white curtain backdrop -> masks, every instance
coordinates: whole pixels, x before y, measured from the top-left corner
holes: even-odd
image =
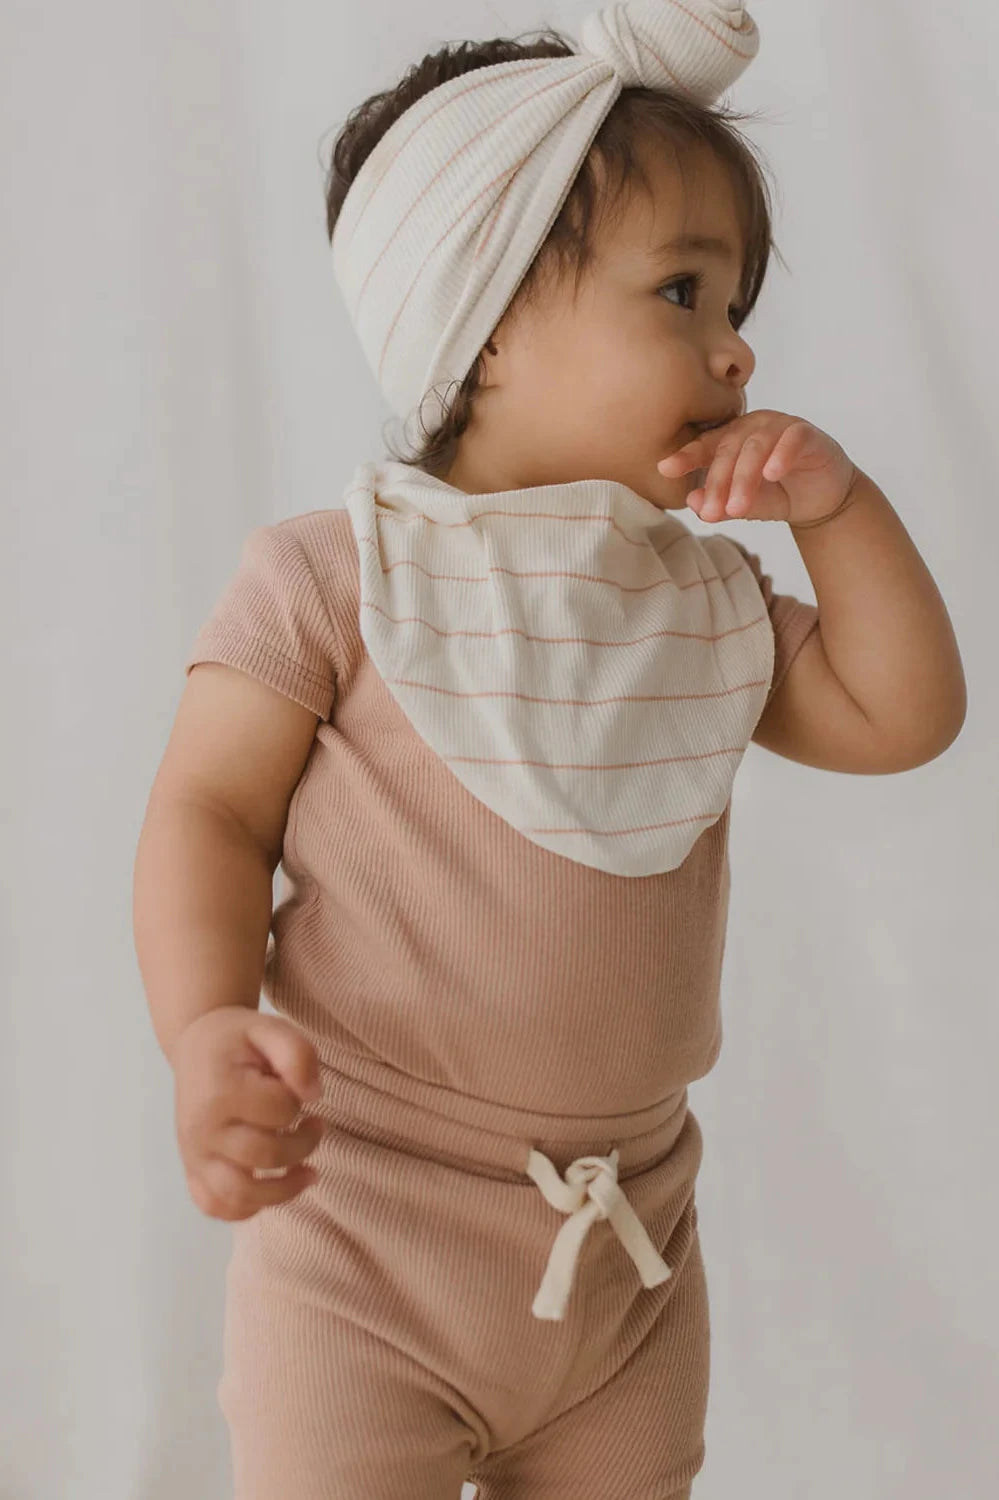
[[[587,4],[293,0],[91,0],[87,5],[10,0],[0,9],[2,204],[4,771],[3,1029],[0,1063],[0,1500],[224,1500],[231,1492],[227,1431],[216,1403],[229,1224],[204,1217],[189,1198],[174,1138],[172,1078],[152,1032],[132,943],[130,878],[144,807],[183,686],[181,662],[255,525],[337,504],[356,462],[380,455],[389,417],[338,296],[326,240],[322,179],[334,133],[351,109],[442,43],[557,27],[574,37]],[[767,118],[747,127],[778,180],[776,237],[792,274],[775,262],[749,333],[758,361],[749,404],[795,411],[830,431],[888,494],[938,583],[957,630],[970,691],[966,728],[943,758],[905,775],[862,777],[818,772],[751,746],[735,786],[721,1060],[690,1092],[706,1141],[697,1197],[712,1306],[712,1377],[705,1462],[694,1500],[935,1500],[993,1495],[999,1470],[996,1107],[999,679],[994,654],[999,512],[997,484],[999,13],[990,0],[755,0],[762,50],[730,98]],[[778,590],[815,598],[787,526],[732,520],[724,529],[761,554]]]

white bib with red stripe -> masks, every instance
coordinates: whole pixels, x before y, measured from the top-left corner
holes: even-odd
[[[483,494],[468,494],[410,465],[388,460],[359,465],[344,495],[360,554],[360,629],[369,657],[414,728],[472,795],[532,842],[557,855],[618,875],[641,876],[674,869],[726,808],[734,777],[766,701],[774,664],[774,633],[758,582],[738,547],[724,535],[698,537],[679,519],[620,483],[596,479]]]

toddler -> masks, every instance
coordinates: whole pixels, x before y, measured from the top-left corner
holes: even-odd
[[[207,1215],[233,1222],[219,1400],[229,1428],[237,1500],[457,1500],[468,1481],[483,1500],[684,1500],[704,1462],[710,1320],[694,1194],[703,1141],[686,1092],[718,1059],[732,780],[750,741],[815,767],[869,774],[901,771],[942,753],[964,721],[964,675],[943,601],[887,498],[830,437],[804,419],[746,405],[755,358],[743,332],[764,283],[772,236],[766,182],[719,98],[757,54],[758,30],[745,8],[719,0],[629,0],[586,17],[578,48],[559,36],[446,47],[352,113],[335,144],[326,195],[334,271],[373,374],[396,413],[423,426],[415,453],[357,465],[340,506],[257,527],[185,666],[189,677],[146,813],[135,866],[135,941],[156,1034],[173,1070],[178,1141],[192,1200]],[[687,507],[708,524],[725,517],[788,522],[816,588],[817,607],[774,591],[757,555],[716,531],[697,536],[680,518]],[[280,861],[289,884],[272,913],[272,876]],[[258,1012],[261,986],[278,1014]]]

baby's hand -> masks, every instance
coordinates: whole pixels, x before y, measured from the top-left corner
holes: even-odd
[[[189,1024],[176,1041],[171,1057],[174,1070],[177,1137],[192,1199],[206,1215],[227,1220],[247,1219],[265,1206],[289,1200],[315,1181],[316,1171],[300,1162],[315,1149],[325,1130],[321,1119],[309,1115],[290,1131],[304,1100],[319,1098],[318,1062],[312,1045],[300,1029],[285,1018],[262,1013],[245,1006],[229,1005],[210,1010]],[[284,1175],[257,1178],[255,1171],[288,1168]]]
[[[688,495],[687,504],[706,522],[726,518],[787,521],[794,526],[824,519],[842,503],[859,473],[837,441],[804,419],[761,408],[707,431],[656,465],[666,477],[677,477],[694,469],[707,468],[705,484]]]

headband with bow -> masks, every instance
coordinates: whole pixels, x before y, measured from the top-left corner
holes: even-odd
[[[422,407],[422,425],[431,433],[443,423],[447,392],[463,382],[549,232],[599,128],[624,87],[677,91],[707,105],[713,102],[741,75],[760,48],[756,24],[742,5],[721,0],[631,0],[601,8],[582,20],[580,51],[568,57],[522,59],[482,68],[445,82],[415,102],[387,131],[364,162],[343,201],[332,239],[334,273],[371,368],[390,406],[403,420]]]

